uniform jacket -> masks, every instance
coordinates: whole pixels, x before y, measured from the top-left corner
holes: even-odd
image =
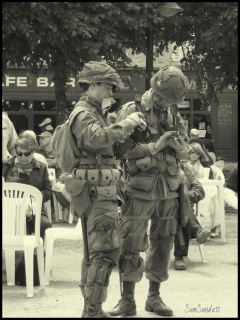
[[[113,148],[114,143],[119,140],[122,140],[128,136],[133,130],[133,126],[129,122],[123,121],[118,124],[112,124],[108,126],[107,122],[107,117],[102,115],[101,105],[96,100],[89,97],[85,95],[80,100],[80,105],[84,107],[85,111],[79,113],[75,118],[71,126],[73,135],[76,137],[77,145],[81,152],[84,151],[87,155],[91,154],[94,158],[98,154],[107,157],[112,157],[116,155]]]
[[[166,131],[165,124],[172,124],[172,118],[171,113],[167,111],[159,112],[157,109],[153,108],[153,112],[151,116],[151,106],[150,108],[151,101],[148,101],[146,96],[143,96],[142,101],[142,107],[149,120],[153,115],[153,123],[150,123],[150,132],[148,135],[148,143],[157,141],[160,137]],[[138,143],[134,137],[130,137],[124,141],[121,145],[126,158],[129,159],[137,159],[148,156],[151,156],[148,146],[146,142]],[[137,107],[135,102],[125,104],[118,113],[117,122],[118,122],[125,118],[132,113],[138,111]],[[164,152],[168,154],[174,155],[175,157],[180,159],[186,157],[186,150],[176,153],[174,149],[168,146],[159,152]],[[182,128],[182,120],[180,116],[179,121],[177,125]]]

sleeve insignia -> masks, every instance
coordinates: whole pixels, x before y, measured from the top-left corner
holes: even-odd
[[[96,124],[93,124],[91,128],[91,131],[94,132],[98,130],[99,128],[100,127]]]

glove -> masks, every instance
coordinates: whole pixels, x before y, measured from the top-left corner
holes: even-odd
[[[180,136],[177,138],[170,139],[167,141],[167,145],[170,146],[175,149],[175,151],[179,152],[180,151],[181,151],[186,148],[186,143],[184,139]]]
[[[105,97],[102,102],[102,109],[103,115],[109,110],[114,103],[116,103],[116,101],[111,97]]]
[[[167,131],[169,132],[165,132],[156,142],[150,143],[148,145],[150,152],[152,155],[156,155],[159,151],[167,146],[167,142],[169,139],[171,140],[175,138],[178,134],[178,132],[176,131]]]
[[[134,128],[135,127],[139,126],[143,129],[147,127],[147,125],[143,119],[144,119],[144,115],[141,113],[139,112],[135,112],[133,113],[126,118],[126,120],[132,124]]]

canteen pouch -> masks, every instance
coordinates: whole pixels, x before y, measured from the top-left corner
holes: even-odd
[[[133,176],[129,176],[129,181],[127,187],[127,195],[131,197],[134,197],[147,200],[153,200],[157,198],[157,190],[156,186],[157,180],[157,175],[137,175]]]
[[[89,185],[98,185],[99,183],[99,169],[91,169],[87,171],[87,179],[89,183]]]
[[[120,248],[120,239],[118,229],[118,212],[107,213],[97,217],[95,215],[89,216],[88,221],[88,230],[89,228],[88,236],[89,246],[90,252],[109,252],[114,251]]]
[[[71,196],[73,208],[78,215],[80,217],[78,218],[87,217],[90,212],[92,208],[92,205],[88,190],[88,185],[87,180],[82,180],[76,179],[69,177],[68,176],[65,182],[65,187],[67,191]]]
[[[100,172],[100,186],[105,186],[109,185],[112,180],[112,173],[111,169],[101,169]]]

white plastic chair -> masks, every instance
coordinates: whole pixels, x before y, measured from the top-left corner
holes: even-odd
[[[15,251],[24,250],[25,264],[26,279],[27,293],[27,297],[33,297],[33,261],[34,249],[36,248],[37,253],[38,269],[41,289],[45,289],[44,272],[44,261],[43,240],[40,236],[40,224],[42,201],[42,193],[36,188],[29,185],[18,183],[4,183],[2,189],[2,248],[5,252],[6,263],[7,283],[8,286],[15,286]],[[26,235],[26,212],[27,206],[34,197],[35,235]]]
[[[74,215],[73,207],[71,201],[70,204],[69,216],[68,220],[69,224],[72,224],[73,223]],[[59,218],[62,219],[63,219],[63,210],[69,210],[66,208],[64,209],[58,201],[58,206]]]
[[[54,207],[55,221],[58,222],[59,220],[59,215],[58,202],[57,202],[55,194],[53,192],[53,201]],[[49,177],[52,187],[56,182],[56,172],[54,168],[48,168]],[[45,205],[46,208],[49,221],[52,222],[51,211],[51,200],[50,200],[46,202]]]
[[[214,165],[214,163],[211,167],[214,175],[214,179],[218,180],[222,180],[223,182],[224,187],[225,185],[225,178],[223,173],[221,169],[217,166]]]
[[[212,164],[214,165],[211,166],[218,167],[222,172],[223,170],[225,165],[225,161],[221,159],[222,160],[219,160]]]
[[[52,264],[53,251],[54,241],[57,239],[74,240],[78,240],[82,239],[82,237],[81,220],[79,219],[76,226],[73,228],[62,228],[64,227],[58,228],[59,227],[54,228],[50,228],[46,230],[45,235],[44,245],[45,253],[45,284],[48,285],[50,284],[50,275]]]

